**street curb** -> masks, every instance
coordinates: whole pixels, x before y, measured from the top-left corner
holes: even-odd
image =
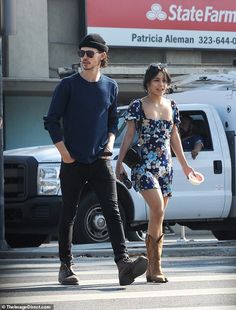
[[[214,240],[210,241],[185,241],[187,242],[170,241],[164,242],[163,251],[163,257],[178,257],[201,256],[236,256],[236,241],[217,241]],[[0,259],[35,258],[53,258],[58,257],[58,247],[56,243],[34,248],[21,248],[5,250],[0,252]],[[110,243],[103,243],[99,244],[86,244],[74,245],[72,251],[74,257],[84,256],[85,257],[113,257],[113,252]],[[127,246],[130,256],[146,255],[146,249],[143,242],[128,242]]]

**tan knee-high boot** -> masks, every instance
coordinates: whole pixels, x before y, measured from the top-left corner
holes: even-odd
[[[147,282],[164,283],[168,282],[167,278],[164,275],[161,268],[161,259],[163,243],[164,234],[161,235],[159,239],[155,240],[152,236],[147,234],[146,236],[146,240],[147,256],[149,261],[147,270],[146,275]]]

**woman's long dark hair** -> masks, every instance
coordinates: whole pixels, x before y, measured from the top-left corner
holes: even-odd
[[[146,92],[147,90],[148,92],[148,86],[150,82],[154,79],[159,72],[162,72],[166,81],[168,85],[171,83],[171,79],[169,74],[166,69],[166,67],[161,64],[157,64],[159,63],[155,64],[150,64],[145,73],[143,81],[143,86]]]

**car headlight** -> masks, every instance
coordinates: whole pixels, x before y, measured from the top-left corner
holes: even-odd
[[[38,176],[37,183],[38,195],[58,195],[60,188],[60,178],[59,180],[60,165],[59,163],[55,164],[51,163],[47,163],[49,164],[39,164],[38,169]]]

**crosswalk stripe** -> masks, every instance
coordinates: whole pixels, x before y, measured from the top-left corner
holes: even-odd
[[[6,265],[12,268],[16,268],[20,266],[24,267],[31,266],[41,267],[42,263],[46,267],[58,266],[60,263],[59,258],[45,258],[30,258],[20,259],[20,265],[19,260],[7,258],[9,259],[0,259],[0,269],[4,269]],[[109,257],[103,257],[102,259],[97,257],[76,257],[73,262],[82,266],[91,266],[91,262],[92,263],[97,266],[103,266],[105,265],[114,266],[114,262],[113,258]],[[192,262],[202,261],[200,262],[208,261],[208,257],[202,256],[195,257],[182,258],[176,257],[173,260],[173,257],[162,257],[162,263],[166,264],[175,262],[175,263],[179,262],[184,263],[191,261]],[[214,257],[211,257],[212,262],[218,262],[225,258],[225,256],[218,256]],[[236,256],[230,258],[231,262],[232,260],[236,261]],[[135,259],[136,257],[131,258]]]
[[[170,277],[172,276],[168,277],[168,278],[170,282],[200,282],[217,281],[236,280],[236,274],[213,274],[215,275],[186,276],[174,277],[176,276]],[[43,281],[39,282],[32,282],[16,283],[0,284],[0,288],[6,289],[13,288],[30,288],[40,286],[40,287],[45,286],[45,287],[54,285],[58,286],[58,283],[54,281]],[[102,279],[80,280],[80,284],[83,285],[93,285],[114,284],[118,284],[118,276],[117,278],[103,279]],[[141,276],[134,281],[137,283],[146,282],[145,276]],[[57,278],[57,275],[54,276]],[[45,277],[46,279],[46,274]]]
[[[45,268],[58,268],[59,265],[60,267],[60,261],[58,261],[44,262],[44,259],[39,260],[38,259],[36,263],[33,259],[31,261],[22,263],[16,263],[16,259],[13,263],[8,260],[1,260],[0,258],[0,269],[4,270],[6,267],[10,269],[13,269],[21,267],[22,268],[30,268],[34,265],[34,268],[42,268],[42,264]],[[103,259],[99,261],[93,259],[85,261],[79,258],[77,262],[77,259],[75,262],[75,266],[81,266],[85,267],[87,266],[91,266],[91,262],[95,267],[106,266],[107,267],[111,267],[115,266],[115,262],[111,260],[110,261]],[[172,261],[166,260],[162,257],[162,264],[167,268],[171,268],[167,265],[172,265],[172,267],[174,262],[177,268],[184,268],[180,265],[178,265],[179,261],[178,260]],[[184,263],[186,268],[186,264],[185,263],[189,263],[189,262],[193,263],[197,260],[189,259],[187,260],[181,261],[181,263]],[[213,258],[212,263],[216,263],[221,261],[221,257],[218,257],[218,260],[214,259]],[[236,256],[235,259],[231,258],[230,262],[236,262]],[[204,262],[202,259],[199,261]]]
[[[235,310],[235,305],[230,305],[228,306],[203,306],[197,307],[199,306],[189,307],[182,307],[160,308],[158,306],[158,310],[191,310],[224,310]],[[153,310],[157,308],[155,308],[134,308],[137,310]],[[132,309],[125,309],[128,310],[134,310]]]
[[[80,293],[79,286],[77,294],[62,294],[62,293],[54,295],[44,295],[44,302],[47,303],[73,301],[83,301],[100,300],[123,299],[136,299],[141,297],[144,298],[151,298],[170,297],[187,296],[226,295],[232,295],[236,294],[236,287],[230,288],[226,288],[190,289],[177,290],[159,291],[156,290],[152,291],[148,291],[128,292],[125,288],[121,293],[120,291],[116,292],[97,293],[89,294]],[[1,303],[38,303],[42,302],[42,296],[34,295],[35,296],[30,295],[32,296],[4,297],[1,298]]]
[[[180,269],[179,267],[173,268],[163,268],[164,272],[168,275],[170,273],[174,273],[176,274],[185,272],[188,273],[192,272],[196,273],[205,272],[212,272],[210,271],[219,272],[225,272],[229,271],[232,272],[236,272],[236,268],[235,270],[230,266],[225,265],[223,266],[199,266],[192,268],[181,267]],[[58,267],[55,271],[45,271],[45,268],[42,267],[41,269],[36,272],[32,271],[32,267],[27,270],[26,269],[22,269],[22,273],[20,273],[21,269],[19,269],[19,274],[14,274],[16,273],[11,274],[11,271],[9,271],[1,272],[0,277],[1,278],[8,278],[15,277],[13,278],[28,277],[45,277],[45,273],[48,277],[53,277],[58,273],[59,269]],[[102,273],[104,275],[114,275],[118,273],[117,269],[115,266],[111,270],[111,267],[106,269],[100,270],[102,269],[96,270],[80,270],[79,265],[78,268],[74,268],[75,272],[76,272],[80,275],[98,275]],[[34,267],[33,270],[35,269]]]

